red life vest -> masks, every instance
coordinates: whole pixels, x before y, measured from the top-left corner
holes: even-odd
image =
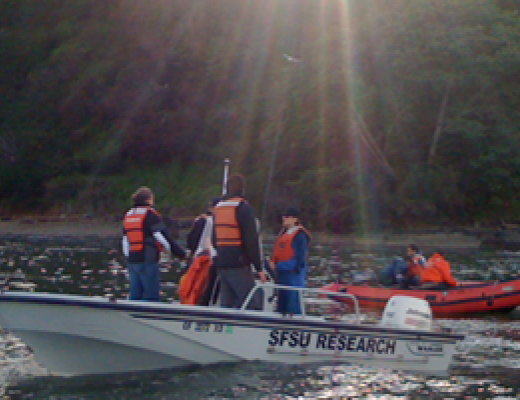
[[[186,274],[181,279],[179,285],[178,292],[181,299],[181,303],[184,304],[196,305],[206,289],[209,279],[209,270],[211,266],[211,259],[207,253],[203,253],[194,259]]]
[[[159,214],[150,206],[142,206],[133,208],[126,213],[123,223],[124,231],[130,245],[130,252],[138,252],[144,250],[144,228],[143,230],[144,221],[148,212],[152,212],[159,216]],[[163,250],[160,243],[156,242],[159,251]]]
[[[308,231],[302,226],[297,226],[298,229],[290,230],[285,230],[276,240],[273,251],[272,261],[276,264],[276,263],[286,261],[290,259],[294,256],[294,250],[292,246],[292,243],[297,234],[301,231],[305,232],[310,240],[310,235]]]
[[[424,257],[420,254],[415,254],[412,259],[408,264],[408,271],[407,275],[411,277],[415,276],[419,276],[420,278],[423,269],[424,269],[423,265],[421,265],[421,262],[424,262]]]
[[[239,197],[234,197],[219,202],[213,209],[213,214],[215,234],[215,243],[217,247],[224,246],[242,246],[242,240],[240,230],[236,216],[237,207],[245,200]]]

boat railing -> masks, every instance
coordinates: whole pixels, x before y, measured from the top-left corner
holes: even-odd
[[[305,306],[306,302],[306,298],[303,294],[317,294],[327,298],[331,296],[335,297],[343,297],[348,298],[353,301],[355,311],[356,323],[360,324],[360,316],[358,300],[353,294],[340,292],[334,292],[322,289],[314,288],[305,288],[282,285],[269,282],[263,283],[257,282],[251,290],[241,306],[240,310],[246,310],[256,293],[260,290],[262,290],[265,296],[267,294],[265,289],[270,289],[277,290],[279,289],[297,291],[298,294],[302,312],[301,316],[306,318],[306,310]]]

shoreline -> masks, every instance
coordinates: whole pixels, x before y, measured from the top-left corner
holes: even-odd
[[[77,217],[71,218],[47,218],[4,219],[0,220],[0,238],[13,237],[56,238],[87,238],[91,237],[109,239],[118,239],[121,234],[121,222],[113,220]],[[347,246],[354,249],[391,248],[404,247],[411,243],[415,243],[425,249],[441,248],[448,249],[473,250],[478,249],[482,239],[476,235],[472,235],[460,232],[452,232],[420,233],[420,231],[412,233],[369,234],[364,236],[349,234],[344,235],[323,233],[313,233],[313,242],[337,246]],[[275,234],[263,234],[264,239],[269,242],[275,239]],[[184,228],[181,233],[187,232]]]
[[[72,219],[50,218],[35,219],[28,218],[24,219],[20,219],[4,220],[0,221],[0,235],[4,236],[8,235],[13,236],[42,236],[57,237],[61,236],[74,237],[84,237],[93,236],[110,238],[114,238],[120,236],[121,226],[120,222],[113,222],[97,219]]]

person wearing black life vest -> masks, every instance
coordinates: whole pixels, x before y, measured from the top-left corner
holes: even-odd
[[[213,261],[214,266],[220,281],[220,306],[230,308],[240,308],[255,283],[255,278],[251,268],[252,265],[262,283],[266,281],[266,275],[262,267],[257,220],[252,207],[244,197],[245,181],[242,175],[236,174],[229,177],[226,186],[226,194],[223,198],[214,208],[213,212],[214,230],[213,241],[217,254]],[[248,308],[253,309],[261,309],[260,296],[254,296]]]
[[[221,197],[214,197],[208,205],[206,213],[202,214],[194,219],[192,226],[187,236],[186,241],[187,247],[191,254],[195,254],[196,251],[199,246],[200,239],[204,230],[206,223],[208,217],[212,216],[213,210],[217,203],[220,201]]]
[[[130,284],[129,300],[136,300],[158,301],[160,288],[160,274],[158,262],[161,251],[169,253],[181,259],[186,257],[185,251],[173,241],[168,234],[163,220],[154,208],[154,193],[147,187],[140,187],[131,197],[134,206],[126,214],[123,221],[123,235],[122,244],[123,252],[127,260],[127,265]]]
[[[305,287],[306,279],[308,268],[306,261],[308,251],[308,247],[311,237],[309,232],[300,224],[298,209],[290,208],[283,215],[283,228],[275,242],[272,258],[270,262],[272,268],[276,270],[277,279],[277,283],[286,286],[301,287]],[[299,291],[279,289],[278,296],[277,311],[283,314],[302,314],[299,295]]]

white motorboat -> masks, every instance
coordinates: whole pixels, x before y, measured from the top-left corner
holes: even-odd
[[[177,303],[160,303],[109,299],[70,295],[6,291],[0,294],[0,326],[18,336],[34,350],[36,360],[55,374],[64,376],[122,372],[252,360],[293,364],[315,362],[349,362],[400,370],[411,370],[434,374],[445,374],[452,360],[456,344],[464,336],[430,331],[431,315],[428,304],[422,300],[402,296],[390,299],[380,324],[359,324],[359,313],[356,306],[357,322],[306,315],[287,317],[271,311],[259,311],[231,309],[216,307],[190,306]],[[296,289],[305,292],[332,294],[318,289]],[[276,285],[259,285],[272,291]],[[352,296],[335,292],[334,296]]]

